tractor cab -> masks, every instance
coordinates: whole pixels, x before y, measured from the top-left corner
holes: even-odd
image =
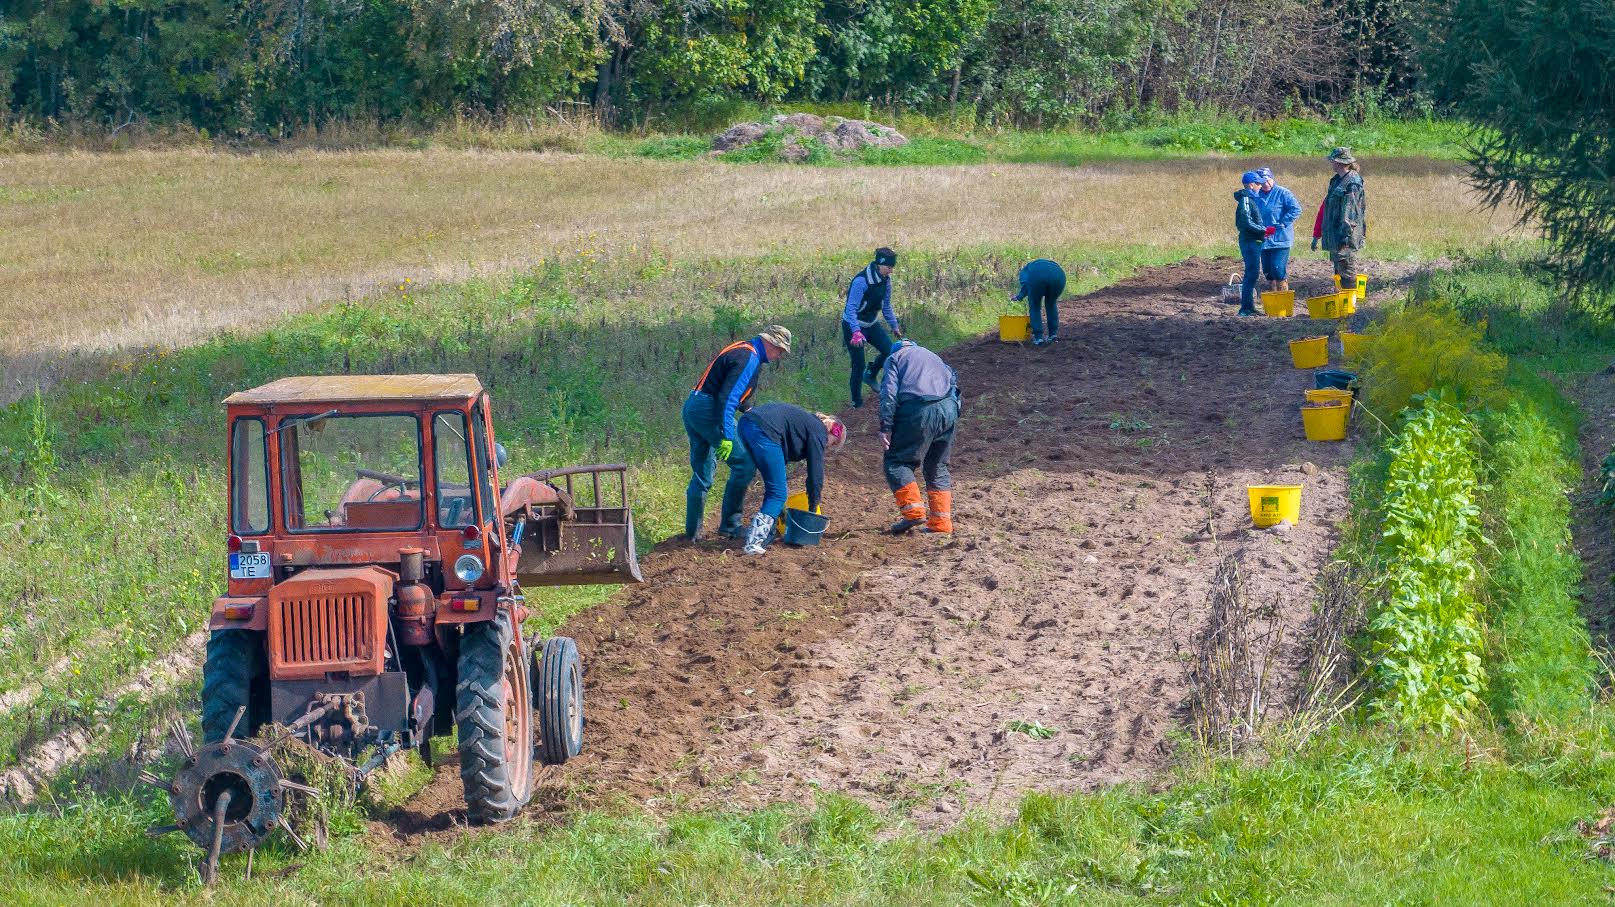
[[[535,762],[558,765],[582,749],[582,664],[571,639],[524,640],[525,587],[640,582],[625,465],[568,467],[508,477],[506,451],[495,439],[489,395],[475,375],[303,376],[283,379],[227,397],[228,529],[226,594],[214,601],[203,681],[203,743],[168,789],[180,828],[213,853],[256,846],[277,822],[279,789],[272,753],[244,740],[272,723],[364,771],[400,748],[418,748],[429,762],[431,738],[456,729],[471,819],[500,822],[513,816],[531,796]]]

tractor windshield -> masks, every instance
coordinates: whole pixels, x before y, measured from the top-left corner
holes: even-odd
[[[288,528],[293,531],[366,530],[405,530],[419,528],[422,521],[420,432],[418,419],[410,414],[337,416],[282,423],[281,456]]]

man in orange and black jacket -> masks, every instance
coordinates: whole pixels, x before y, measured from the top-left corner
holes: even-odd
[[[691,480],[687,488],[686,537],[691,540],[698,538],[708,492],[713,484],[717,460],[727,461],[729,468],[720,514],[719,534],[740,538],[744,498],[756,471],[744,444],[739,443],[737,416],[751,408],[761,365],[780,360],[791,351],[791,331],[775,324],[749,340],[732,343],[712,360],[683,406],[682,415],[690,445]]]

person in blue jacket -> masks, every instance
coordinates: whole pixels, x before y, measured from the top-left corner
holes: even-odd
[[[1272,171],[1264,167],[1256,172],[1263,182],[1259,195],[1264,222],[1270,229],[1264,241],[1261,256],[1262,274],[1268,282],[1268,289],[1274,291],[1288,291],[1287,267],[1294,240],[1294,226],[1302,214],[1302,206],[1291,190],[1276,184]]]
[[[1065,288],[1066,276],[1062,268],[1054,261],[1047,259],[1037,259],[1024,266],[1019,273],[1019,292],[1011,297],[1011,301],[1027,300],[1031,335],[1034,346],[1041,346],[1045,341],[1044,328],[1044,314],[1047,322],[1047,343],[1056,342],[1059,325],[1058,301]]]
[[[784,326],[772,325],[753,338],[728,345],[713,359],[684,403],[682,417],[689,441],[692,477],[688,486],[685,536],[692,541],[698,537],[708,493],[714,480],[717,461],[726,461],[730,469],[723,495],[719,533],[732,538],[741,537],[744,500],[748,488],[756,474],[756,468],[739,436],[737,417],[751,408],[762,364],[780,361],[791,350],[791,333]]]
[[[877,387],[878,377],[892,348],[892,337],[901,338],[903,333],[891,300],[891,276],[897,259],[893,249],[882,247],[877,249],[870,264],[853,277],[849,285],[841,320],[842,332],[851,367],[849,384],[851,405],[856,409],[863,405],[862,385],[868,385],[872,390]],[[874,346],[878,354],[873,362],[866,363],[866,346]],[[881,324],[882,318],[891,329],[890,336]]]
[[[1264,222],[1259,194],[1262,184],[1261,176],[1255,171],[1246,171],[1241,178],[1242,188],[1234,193],[1236,204],[1235,223],[1238,235],[1239,247],[1244,266],[1239,316],[1254,316],[1259,314],[1254,305],[1255,292],[1260,273],[1262,250],[1266,238],[1274,232]]]

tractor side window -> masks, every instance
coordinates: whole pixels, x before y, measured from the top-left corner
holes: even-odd
[[[281,443],[288,529],[295,531],[322,530],[406,530],[419,528],[422,521],[419,421],[411,415],[317,416],[303,421],[283,418]]]
[[[232,462],[231,471],[233,480],[231,513],[232,531],[238,534],[259,534],[269,531],[270,521],[265,423],[257,418],[242,418],[235,421],[232,430],[231,450]]]
[[[437,515],[438,525],[443,528],[462,528],[474,522],[474,511],[471,494],[470,448],[465,417],[462,413],[438,413],[433,419],[433,444],[436,475]]]

